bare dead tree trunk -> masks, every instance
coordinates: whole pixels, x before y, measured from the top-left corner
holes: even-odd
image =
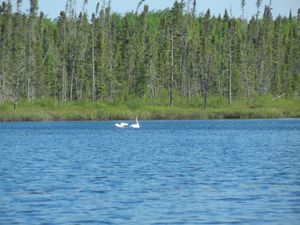
[[[17,108],[17,105],[19,98],[15,99],[17,98],[14,98],[13,105],[14,112]]]
[[[27,74],[26,81],[27,79],[27,99],[30,99],[30,88],[31,78],[30,80],[31,74],[31,53],[32,55],[31,50],[31,43],[29,43],[29,51],[28,49],[29,53],[27,54],[30,54],[26,57],[28,57]],[[30,40],[29,42],[31,42]]]
[[[96,87],[95,70],[95,46],[93,45],[95,45],[94,41],[95,43],[94,36],[94,28],[95,30],[94,20],[91,22],[93,23],[92,32],[92,99],[94,104],[96,97]]]
[[[245,40],[243,40],[242,46],[242,50],[240,51],[242,51],[241,55],[242,59],[241,58],[242,62],[242,76],[244,83],[245,81],[246,87],[246,96],[249,97],[250,97],[250,93],[249,80],[247,70],[247,64],[245,50],[246,47]]]
[[[66,101],[67,85],[66,87],[66,70],[65,59],[63,62],[62,80],[62,85],[61,83],[62,87],[61,100],[64,101]]]
[[[113,83],[111,79],[109,82],[109,98],[112,102],[113,94]]]
[[[94,46],[94,42],[93,40],[92,55],[92,99],[94,104],[96,98],[95,94],[96,90],[96,87],[95,82],[96,84],[95,77],[95,61]]]
[[[205,90],[204,103],[204,107],[206,110],[208,106],[208,102],[209,86],[211,71],[212,57],[213,56],[209,55],[208,64],[208,68],[206,73],[207,73],[205,82],[204,87],[205,85]]]
[[[173,106],[173,91],[174,75],[174,32],[172,27],[171,36],[171,66],[170,71],[171,69],[170,73],[169,88],[169,104],[172,108]]]
[[[229,56],[228,54],[229,58],[229,88],[228,86],[229,90],[227,91],[229,91],[228,96],[228,100],[229,106],[232,102],[232,52],[231,45],[231,41],[230,39],[229,52]]]
[[[78,79],[76,75],[75,77],[75,92],[78,99],[79,99],[79,95],[78,84]]]
[[[5,82],[6,84],[5,71],[5,63],[4,44],[2,46],[2,65],[1,86],[2,86],[1,90],[2,92],[1,101],[5,101],[6,99],[6,89]]]
[[[152,68],[153,64],[152,66],[152,61],[150,61],[149,67],[149,71],[148,71],[150,79],[150,88],[151,98],[155,98],[156,94],[156,84],[154,74]]]
[[[33,30],[34,23],[34,19],[33,17],[29,19],[29,30],[27,38],[28,38],[28,52],[27,59],[28,57],[27,75],[27,99],[30,99],[32,96],[32,88],[31,79],[34,74],[34,52],[33,45],[32,47],[34,37]]]
[[[13,104],[14,112],[17,108],[17,104],[19,100],[18,90],[19,88],[19,78],[17,78],[17,80],[14,90]]]
[[[75,71],[76,60],[76,56],[74,56],[73,62],[71,75],[70,88],[70,93],[69,95],[70,97],[71,102],[73,98],[73,86]]]

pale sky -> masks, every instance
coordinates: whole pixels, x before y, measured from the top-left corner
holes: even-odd
[[[232,15],[235,17],[240,17],[241,13],[240,0],[197,0],[197,14],[204,13],[209,8],[212,14],[216,16],[220,14],[223,16],[225,8],[229,10],[231,5],[232,11]],[[283,16],[288,16],[291,8],[292,14],[295,16],[297,13],[298,8],[300,8],[300,0],[271,0],[273,10],[272,12],[274,17],[278,16],[279,14]],[[60,11],[64,10],[65,6],[66,0],[39,0],[39,9],[45,13],[48,17],[54,19],[58,17]],[[111,0],[112,8],[113,12],[124,13],[136,10],[137,5],[140,0]],[[164,9],[172,6],[175,0],[145,0],[144,4],[149,5],[149,9],[152,10]],[[256,13],[256,0],[246,0],[245,15],[248,19]],[[97,2],[102,2],[102,0],[88,0],[88,5],[87,9],[90,16],[92,12],[94,12]],[[29,0],[23,0],[23,11],[27,13],[29,6]],[[82,7],[83,0],[75,0],[79,12]],[[264,0],[261,9],[261,14],[263,13],[264,5],[269,4],[270,0]],[[14,6],[17,0],[11,0],[11,1]],[[0,0],[1,4],[4,0]],[[141,5],[141,10],[143,7]]]

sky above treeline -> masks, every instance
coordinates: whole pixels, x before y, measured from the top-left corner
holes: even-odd
[[[209,8],[212,15],[218,16],[219,14],[223,16],[225,8],[232,12],[232,17],[241,17],[241,7],[240,0],[197,0],[197,14],[205,13]],[[293,16],[297,15],[298,8],[300,8],[300,0],[262,0],[261,14],[263,14],[264,5],[268,5],[271,4],[272,8],[272,13],[274,17],[280,15],[284,16],[288,16],[291,10]],[[58,17],[60,11],[65,10],[66,0],[39,0],[39,10],[44,12],[47,17],[54,19]],[[127,12],[135,11],[140,0],[111,0],[112,11],[123,14]],[[171,8],[175,0],[145,0],[143,4],[149,5],[149,10],[160,10],[168,8]],[[256,0],[246,0],[245,15],[246,19],[250,19],[252,15],[255,15],[256,11]],[[90,16],[95,10],[97,2],[104,2],[101,0],[88,0],[87,11]],[[29,6],[29,0],[23,0],[22,8],[25,13],[28,12]],[[82,8],[83,0],[73,0],[76,4],[77,12],[80,12]],[[11,0],[12,4],[15,5],[17,0]],[[142,11],[143,5],[140,8]],[[0,0],[1,3],[4,0]]]

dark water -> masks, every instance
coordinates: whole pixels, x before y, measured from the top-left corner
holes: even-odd
[[[0,224],[178,224],[300,224],[300,120],[229,120],[225,121],[141,121],[141,130],[113,128],[113,122],[59,122],[25,123],[0,123]]]

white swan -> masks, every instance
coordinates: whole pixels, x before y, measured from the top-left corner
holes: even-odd
[[[115,126],[118,128],[124,128],[129,125],[127,124],[129,123],[120,122],[122,123],[115,123]]]
[[[140,126],[138,120],[138,115],[136,118],[136,123],[135,124],[131,124],[130,127],[133,128],[140,128]]]

